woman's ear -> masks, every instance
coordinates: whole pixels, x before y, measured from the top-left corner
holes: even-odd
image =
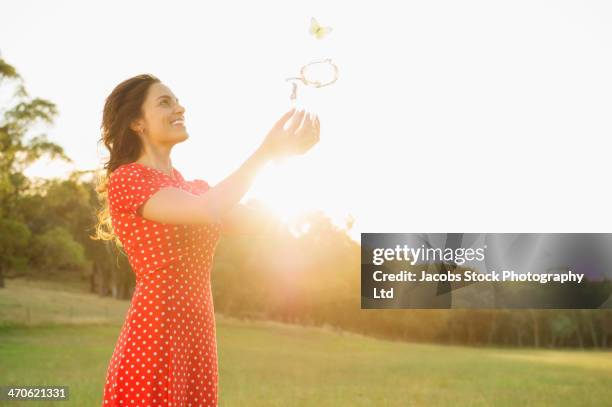
[[[130,125],[130,129],[134,131],[134,132],[138,134],[142,134],[144,130],[144,125],[141,118],[136,120],[134,120]]]

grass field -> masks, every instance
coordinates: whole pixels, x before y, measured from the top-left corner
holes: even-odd
[[[218,315],[217,322],[220,369],[220,406],[561,406],[603,406],[612,404],[612,352],[479,348],[415,344],[378,340],[324,328],[302,327],[271,322],[237,320]],[[46,283],[9,280],[6,289],[0,290],[0,385],[66,385],[70,387],[70,402],[17,402],[0,404],[10,406],[100,406],[106,368],[128,306],[127,302],[101,298],[75,290],[68,292]],[[30,307],[29,323],[22,317]]]

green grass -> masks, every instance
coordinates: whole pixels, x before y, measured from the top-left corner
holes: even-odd
[[[386,341],[321,328],[303,327],[272,322],[238,320],[218,315],[217,324],[220,370],[220,406],[227,406],[569,406],[603,406],[612,399],[612,352],[572,351],[486,348],[428,345]],[[106,370],[128,303],[76,292],[66,293],[47,287],[10,281],[8,289],[0,290],[0,311],[6,320],[0,327],[0,385],[66,385],[70,387],[70,402],[46,402],[39,405],[100,406]],[[11,304],[17,303],[39,310],[28,326],[18,318],[10,318]],[[83,311],[69,323],[59,312],[79,303]],[[2,405],[35,406],[35,402],[16,402]],[[109,306],[108,318],[98,310],[99,306]],[[55,312],[47,307],[55,303]],[[46,310],[49,322],[41,313]],[[84,310],[92,313],[88,320]]]
[[[129,301],[120,301],[87,293],[85,285],[80,287],[74,281],[69,285],[67,290],[61,289],[61,283],[54,281],[44,281],[24,279],[16,279],[14,280],[6,280],[6,289],[0,289],[0,327],[7,325],[47,325],[51,323],[59,324],[66,323],[106,323],[121,324],[129,306]]]

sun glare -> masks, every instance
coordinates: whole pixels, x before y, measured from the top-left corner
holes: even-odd
[[[307,233],[310,228],[309,223],[299,220],[306,214],[316,211],[322,211],[331,221],[335,225],[342,228],[346,227],[347,217],[346,208],[339,208],[334,206],[334,202],[325,199],[326,192],[321,187],[312,173],[312,163],[307,163],[312,157],[300,156],[278,163],[273,163],[264,168],[255,180],[251,189],[244,198],[244,203],[252,198],[260,201],[274,213],[284,224],[288,225],[295,237]]]
[[[252,189],[246,197],[253,197],[263,202],[267,206],[284,222],[291,222],[301,215],[311,210],[317,209],[314,204],[316,200],[312,195],[317,193],[316,186],[309,175],[307,166],[296,158],[279,163],[273,163],[263,169],[261,173],[255,181]]]

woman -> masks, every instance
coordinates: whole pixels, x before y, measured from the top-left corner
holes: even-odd
[[[289,111],[277,121],[257,149],[235,172],[212,188],[202,179],[187,181],[171,163],[170,154],[173,146],[189,138],[184,123],[185,111],[169,88],[152,75],[138,75],[119,84],[108,97],[104,106],[101,139],[111,154],[105,168],[108,176],[98,189],[106,205],[98,215],[97,238],[114,240],[123,247],[136,277],[136,286],[131,303],[108,367],[103,397],[103,406],[216,406],[218,395],[218,374],[215,320],[210,275],[214,251],[220,234],[245,220],[239,202],[250,186],[258,170],[270,160],[283,156],[303,154],[319,141],[320,121],[310,113]]]

